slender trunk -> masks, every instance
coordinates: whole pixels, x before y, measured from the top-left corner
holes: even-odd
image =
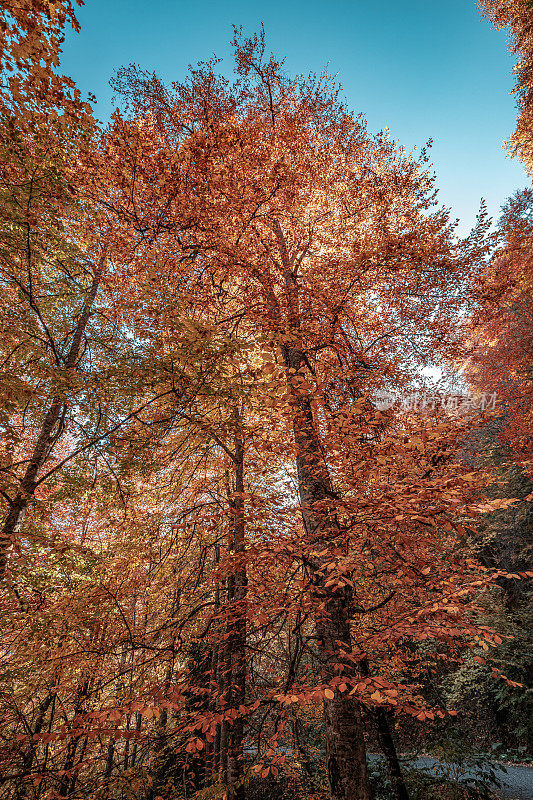
[[[62,796],[67,795],[73,791],[76,779],[77,769],[74,769],[76,762],[76,757],[78,746],[83,739],[83,735],[76,735],[75,729],[71,726],[71,738],[68,743],[66,759],[63,767],[64,775],[63,775],[58,788],[58,794]],[[92,679],[88,679],[78,688],[78,695],[73,715],[73,723],[82,711],[84,702],[90,694],[93,683]],[[77,760],[78,765],[83,757],[84,747],[81,756]],[[85,737],[85,744],[88,738]]]
[[[221,701],[223,698],[223,661],[224,649],[223,644],[218,643],[217,649],[215,671],[214,676],[215,684],[217,688],[216,704],[215,705],[218,714],[222,708]],[[216,727],[213,748],[213,763],[214,775],[217,781],[220,779],[220,773],[222,769],[221,748],[221,733],[222,727],[219,722]],[[219,591],[221,595],[223,592],[223,585]]]
[[[232,540],[229,547],[235,563],[231,583],[230,613],[231,635],[228,639],[230,651],[232,707],[237,709],[245,703],[246,685],[246,604],[247,582],[245,558],[244,477],[244,446],[238,415],[236,415],[235,436],[235,492],[231,501],[232,521]],[[242,782],[244,771],[243,743],[244,737],[244,718],[239,714],[232,724],[228,760],[228,784],[235,800],[244,800],[245,792]]]
[[[33,742],[31,737],[29,743],[29,751],[24,755],[21,773],[19,777],[17,788],[15,794],[16,800],[22,800],[26,795],[25,777],[32,772],[33,763],[37,753],[37,743]],[[44,700],[40,704],[36,719],[31,732],[34,736],[40,734],[43,728],[48,710],[55,700],[56,694],[55,690],[50,692]],[[54,682],[57,686],[58,681]]]
[[[212,743],[206,743],[207,759],[206,770],[209,772],[211,781],[216,782],[220,765],[220,726],[217,725]],[[219,673],[220,643],[215,636],[212,647],[210,677],[212,685],[219,690]],[[214,609],[214,624],[216,630],[221,622],[220,621],[221,589],[218,577],[217,577],[215,590]],[[220,545],[216,544],[214,550],[214,557],[215,567],[217,570],[220,562]],[[210,699],[210,710],[215,712],[218,708],[218,697]]]
[[[41,774],[47,774],[47,769],[48,759],[50,752],[50,742],[47,742],[44,747],[44,757],[39,767]],[[50,733],[53,725],[57,695],[57,693],[53,698],[48,727],[48,733]],[[34,797],[38,800],[42,793],[45,784],[41,781],[38,786],[34,788]]]
[[[334,493],[324,461],[315,427],[310,397],[295,386],[294,375],[299,376],[306,361],[299,348],[283,345],[282,350],[293,403],[293,423],[300,502],[304,526],[309,539],[319,551],[334,546],[339,530],[329,517],[327,509],[331,506]],[[347,694],[335,691],[333,699],[324,699],[324,712],[328,777],[331,800],[369,800],[370,795],[360,704]],[[352,598],[350,587],[339,589],[325,586],[323,567],[326,560],[316,557],[306,561],[309,570],[317,608],[315,619],[318,653],[326,683],[339,674],[334,665],[342,663],[344,676],[349,677],[354,671],[351,659],[350,607]]]
[[[88,742],[88,738],[86,735],[83,739],[81,749],[75,769],[73,771],[72,777],[68,789],[68,796],[70,797],[74,792],[79,773],[79,770],[84,758]]]
[[[104,775],[106,779],[110,778],[112,773],[114,760],[114,756],[115,742],[114,738],[110,738],[107,749],[106,765]]]
[[[124,681],[122,675],[125,666],[127,655],[127,647],[124,645],[120,658],[119,665],[119,676],[116,683],[115,692],[115,701],[117,705],[119,704],[124,687]],[[114,759],[116,743],[115,737],[113,733],[111,733],[108,745],[105,772],[104,774],[106,779],[111,778],[114,766]],[[115,723],[113,727],[115,731],[118,727],[118,723]]]
[[[293,408],[293,429],[301,513],[308,541],[312,542],[315,551],[326,551],[326,555],[305,558],[309,573],[312,593],[316,602],[315,624],[318,654],[326,683],[338,675],[338,665],[342,664],[344,677],[355,677],[353,666],[350,628],[352,595],[348,586],[338,589],[326,585],[325,566],[328,561],[327,551],[334,548],[340,532],[335,522],[333,501],[335,496],[323,455],[315,423],[310,394],[299,386],[307,365],[302,340],[301,312],[298,293],[297,270],[307,251],[289,253],[289,245],[278,220],[273,220],[272,225],[284,271],[284,309],[279,305],[274,293],[270,291],[273,330],[280,334],[280,322],[285,318],[285,328],[281,350],[285,366],[287,384]],[[333,699],[324,699],[324,715],[330,800],[371,800],[360,705],[353,697],[335,690]]]
[[[386,714],[384,709],[378,708],[375,712],[376,723],[377,725],[378,741],[386,759],[393,792],[396,800],[409,800],[409,796],[402,772],[395,745]]]
[[[31,501],[38,483],[39,473],[63,431],[63,420],[66,409],[64,398],[56,396],[52,401],[43,421],[40,432],[21,483],[20,491],[10,503],[9,511],[4,521],[0,535],[0,581],[5,576],[8,552],[22,525],[28,506]],[[64,369],[67,373],[76,366],[83,337],[90,315],[92,305],[95,299],[105,263],[106,251],[104,251],[82,309],[64,365]]]
[[[167,730],[168,722],[168,710],[164,707],[161,711],[158,723],[157,737],[153,747],[153,762],[155,766],[155,773],[152,785],[148,793],[147,797],[151,800],[157,796],[163,794],[163,788],[168,776],[169,765],[173,763],[174,755],[168,744],[168,734]],[[171,661],[167,667],[165,678],[165,687],[167,691],[172,679],[173,669],[173,665]]]
[[[409,800],[409,796],[398,757],[394,741],[386,713],[383,708],[376,708],[373,713],[376,725],[378,740],[379,745],[385,757],[394,796],[398,800]],[[361,674],[365,677],[369,677],[370,671],[368,660],[365,658],[360,661]]]
[[[131,769],[135,766],[137,756],[138,742],[138,736],[134,739],[133,743],[131,757]],[[138,712],[136,712],[136,721],[135,730],[137,735],[141,732],[142,719],[142,715]]]
[[[219,707],[219,711],[223,714],[228,710],[230,699],[229,695],[231,682],[230,667],[229,641],[225,638],[220,647],[218,662],[217,676]],[[227,785],[228,750],[229,744],[229,723],[224,718],[218,727],[215,741],[217,746],[218,754],[218,760],[219,780],[223,785]],[[229,626],[227,622],[229,589],[229,575],[222,582],[222,595],[226,619],[222,627],[225,637],[227,636]]]
[[[33,735],[41,734],[44,726],[47,713],[50,707],[51,707],[48,725],[48,732],[50,732],[53,724],[56,700],[57,696],[57,688],[61,679],[61,668],[58,667],[47,696],[41,701],[35,722],[32,729]],[[24,785],[24,780],[27,774],[31,773],[34,761],[37,755],[38,744],[30,740],[28,752],[23,756],[23,769],[19,784],[17,788],[15,796],[16,800],[21,800],[26,794],[26,789]],[[67,630],[64,630],[59,638],[58,649],[61,649],[67,636]],[[48,752],[48,743],[46,746],[46,752]]]
[[[63,769],[64,773],[59,784],[58,790],[58,795],[62,797],[68,795],[70,783],[71,784],[76,753],[81,737],[77,738],[72,738],[68,743],[66,759],[62,769]]]
[[[126,738],[124,748],[124,752],[123,771],[127,771],[129,767],[129,761],[130,739]],[[126,722],[126,731],[129,731],[131,722],[131,715],[128,715]]]

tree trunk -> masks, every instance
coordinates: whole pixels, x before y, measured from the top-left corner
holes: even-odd
[[[245,703],[246,683],[246,599],[247,583],[245,559],[244,477],[244,445],[238,416],[236,413],[235,434],[235,491],[230,502],[230,509],[232,514],[230,552],[235,560],[230,582],[229,611],[229,620],[231,635],[228,639],[230,660],[231,700],[232,707],[237,709]],[[231,730],[228,758],[228,784],[235,800],[244,800],[245,792],[242,782],[244,773],[243,743],[244,737],[244,721],[241,715],[234,720]]]
[[[310,394],[298,385],[307,365],[303,344],[297,280],[297,270],[307,250],[290,252],[279,220],[272,220],[272,226],[284,271],[284,313],[279,305],[274,292],[270,290],[271,306],[270,310],[273,329],[279,336],[281,321],[285,318],[285,327],[281,348],[293,410],[292,418],[301,513],[308,542],[312,542],[316,551],[326,551],[335,546],[340,532],[334,518],[334,494],[314,420]],[[333,699],[324,699],[324,712],[329,790],[330,800],[371,800],[360,705],[354,698],[336,690]],[[318,654],[326,683],[339,674],[334,667],[342,663],[344,677],[356,677],[352,659],[350,627],[352,592],[348,586],[338,589],[325,586],[324,567],[331,559],[327,555],[306,558],[305,564],[310,576],[312,594],[316,602],[315,624]]]
[[[214,738],[212,744],[206,743],[207,759],[206,768],[210,774],[210,778],[213,782],[217,782],[220,765],[220,725],[217,724]],[[212,646],[211,657],[211,666],[210,673],[211,681],[217,688],[220,696],[220,657],[221,643],[215,639]],[[221,588],[219,580],[217,577],[215,592],[214,607],[214,624],[218,630],[220,622]],[[217,570],[220,562],[220,547],[217,542],[214,549],[214,556],[215,566]],[[219,703],[219,697],[210,700],[210,711],[218,711]]]
[[[138,735],[133,741],[130,764],[132,769],[135,767],[137,757],[138,743]],[[136,712],[136,719],[135,730],[136,734],[140,734],[141,730],[142,722],[142,715],[138,712]]]
[[[69,785],[68,792],[69,797],[74,794],[75,789],[78,777],[79,771],[80,766],[83,762],[88,742],[88,738],[89,737],[85,736],[82,741],[81,749],[78,758],[78,762],[73,772],[71,780]]]
[[[22,800],[26,796],[28,787],[25,784],[25,779],[27,775],[31,773],[38,746],[36,742],[35,743],[30,736],[28,752],[23,757],[22,771],[19,777],[15,795],[16,800]],[[31,731],[34,736],[40,734],[43,728],[47,712],[50,706],[54,704],[56,696],[55,686],[59,683],[59,679],[54,680],[54,688],[40,704],[36,719]]]
[[[82,749],[81,756],[78,756],[78,764],[83,759],[87,738],[76,734],[73,728],[71,728],[71,738],[68,743],[66,759],[63,768],[65,773],[62,777],[58,789],[59,796],[67,796],[73,792],[75,786],[77,773],[76,764],[76,757],[79,743],[85,741],[85,745],[82,744]],[[77,700],[73,712],[72,721],[76,720],[77,716],[82,712],[84,702],[90,694],[93,683],[93,679],[86,679],[83,684],[79,687]]]
[[[409,796],[398,757],[394,741],[388,720],[384,709],[377,707],[373,713],[376,725],[378,740],[379,745],[386,759],[388,770],[393,792],[396,800],[409,800]],[[365,677],[369,677],[370,671],[368,660],[365,658],[360,661],[361,674]]]
[[[328,517],[327,507],[331,505],[334,493],[324,461],[314,423],[310,396],[296,387],[294,379],[306,364],[303,354],[297,347],[284,345],[282,349],[293,405],[293,425],[301,512],[308,539],[319,549],[328,549],[339,534],[338,528]],[[368,778],[363,727],[359,703],[347,694],[336,691],[333,699],[324,699],[324,714],[326,734],[327,768],[331,800],[368,800],[371,796]],[[345,586],[341,590],[326,586],[322,568],[328,559],[306,559],[317,607],[315,625],[318,642],[317,647],[326,683],[339,674],[335,669],[335,664],[342,663],[344,668],[343,675],[348,677],[355,672],[350,657],[351,651],[350,618],[351,590]],[[319,503],[320,510],[316,510],[315,503]]]
[[[119,676],[116,683],[114,696],[115,702],[118,707],[124,687],[123,673],[128,653],[126,646],[124,644],[119,663]],[[106,779],[111,778],[113,773],[116,742],[115,735],[111,731],[107,751],[106,765],[104,775]],[[113,730],[117,730],[118,726],[118,722],[113,725]]]
[[[386,759],[393,792],[396,800],[409,800],[409,795],[406,787],[391,730],[384,709],[379,708],[374,712],[376,721],[379,744]]]
[[[153,746],[153,763],[155,766],[155,772],[152,785],[147,794],[149,800],[165,793],[164,787],[169,777],[169,767],[174,765],[175,761],[175,755],[171,747],[169,746],[167,728],[168,724],[168,709],[162,708],[158,722],[157,738]],[[173,667],[171,662],[167,668],[165,679],[165,686],[168,688],[172,679]]]
[[[228,639],[224,638],[219,651],[218,670],[218,678],[219,709],[223,716],[230,706],[231,700],[231,662],[230,645]],[[227,785],[228,777],[229,722],[224,717],[217,730],[216,743],[218,747],[218,758],[219,780],[223,785]],[[230,576],[226,576],[222,582],[222,594],[226,618],[222,628],[226,638],[230,627],[228,620],[228,609],[230,589]]]

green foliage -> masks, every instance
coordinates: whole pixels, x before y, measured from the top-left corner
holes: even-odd
[[[394,800],[394,796],[392,791],[392,787],[384,761],[372,759],[368,765],[369,778],[374,800]]]
[[[521,747],[530,751],[533,740],[533,691],[531,687],[533,668],[532,636],[533,624],[533,610],[528,593],[524,594],[522,602],[511,611],[507,609],[500,594],[486,599],[486,612],[483,616],[483,622],[497,630],[503,639],[503,643],[485,654],[485,664],[475,663],[470,653],[459,668],[445,680],[445,690],[448,702],[452,705],[463,710],[463,716],[476,726],[484,721],[489,725],[491,743],[501,739],[505,747]],[[508,683],[501,675],[508,677],[517,686]]]
[[[500,786],[492,764],[487,763],[486,757],[469,752],[464,739],[450,737],[444,741],[435,753],[443,762],[435,761],[433,765],[424,766],[413,760],[404,764],[402,768],[410,800],[488,800],[494,796],[494,791]],[[372,760],[369,766],[369,771],[374,800],[394,800],[394,796],[384,760]]]

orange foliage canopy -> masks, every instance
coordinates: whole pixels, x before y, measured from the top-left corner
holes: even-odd
[[[236,38],[239,81],[232,86],[214,73],[212,64],[203,65],[169,93],[155,77],[124,70],[117,85],[133,105],[133,119],[116,114],[92,163],[92,193],[117,215],[117,234],[126,245],[142,232],[143,241],[127,264],[127,301],[135,330],[142,336],[157,334],[146,309],[163,308],[166,319],[173,309],[165,299],[179,287],[176,297],[204,325],[256,344],[257,372],[272,376],[257,392],[257,416],[245,446],[282,452],[296,461],[301,520],[286,544],[276,543],[276,558],[300,561],[304,571],[299,605],[313,618],[322,675],[321,688],[332,730],[343,719],[358,720],[357,696],[378,704],[388,696],[356,677],[356,664],[365,654],[410,637],[453,637],[473,632],[462,601],[479,582],[465,589],[463,568],[432,529],[442,513],[449,516],[470,494],[468,481],[451,488],[461,470],[457,465],[443,485],[430,464],[447,435],[438,429],[417,439],[425,456],[411,460],[410,422],[391,424],[374,408],[373,395],[378,389],[406,390],[416,384],[416,368],[452,350],[451,324],[460,307],[465,279],[484,262],[486,222],[482,219],[469,238],[457,242],[445,211],[434,208],[433,179],[427,168],[427,155],[409,156],[383,133],[370,137],[361,118],[352,116],[338,101],[336,89],[326,77],[287,79],[275,58],[266,59],[262,36],[245,41]],[[327,729],[330,757],[340,770],[339,796],[365,796],[363,777],[357,790],[337,749],[340,733]],[[438,560],[436,593],[430,604],[416,594],[412,574],[424,584]],[[382,608],[375,635],[354,624],[354,615],[370,613]],[[272,616],[258,605],[249,612],[260,620]],[[356,741],[344,751],[359,759]],[[315,690],[301,685],[302,698]],[[415,708],[406,697],[404,708]],[[272,587],[266,597],[278,596]]]
[[[14,2],[3,0],[0,4],[0,104],[3,110],[19,116],[18,126],[21,122],[20,116],[28,121],[33,113],[39,113],[43,124],[46,117],[49,123],[60,115],[73,116],[90,114],[90,107],[81,102],[80,93],[71,79],[58,74],[56,70],[59,65],[59,56],[64,36],[64,28],[68,23],[78,32],[79,26],[70,0],[18,0]]]
[[[485,16],[489,18],[498,29],[507,28],[510,40],[510,49],[518,58],[515,68],[516,80],[515,92],[518,97],[519,113],[516,129],[510,138],[509,143],[511,150],[517,153],[529,172],[533,172],[533,32],[531,3],[527,0],[480,0],[480,5]]]
[[[476,513],[476,479],[456,454],[465,426],[445,414],[382,411],[375,405],[377,390],[405,392],[421,389],[420,368],[456,352],[455,325],[471,275],[480,271],[488,249],[483,217],[469,237],[459,241],[444,209],[437,207],[427,153],[409,155],[383,132],[374,135],[338,101],[338,89],[327,76],[289,79],[260,36],[235,39],[238,78],[232,86],[205,63],[169,92],[156,77],[126,69],[116,83],[134,110],[130,117],[117,112],[94,148],[79,147],[64,174],[80,176],[72,189],[84,202],[72,209],[77,243],[88,247],[87,271],[80,314],[76,293],[64,319],[46,291],[46,309],[62,334],[63,356],[49,370],[42,391],[49,404],[34,455],[29,436],[21,445],[22,457],[5,471],[21,494],[4,493],[18,514],[8,533],[19,545],[10,555],[4,650],[18,670],[7,677],[14,700],[5,702],[3,760],[18,759],[17,781],[39,780],[51,793],[73,791],[78,779],[88,793],[123,786],[139,775],[138,749],[148,749],[158,770],[169,739],[186,766],[201,752],[204,773],[233,790],[242,784],[244,743],[256,740],[265,774],[278,769],[276,751],[260,746],[264,726],[271,744],[279,741],[303,709],[324,702],[330,796],[336,800],[365,800],[369,797],[361,709],[394,709],[424,720],[446,713],[423,700],[417,687],[418,641],[436,661],[469,645],[487,650],[495,634],[472,621],[473,598],[489,581],[479,565],[462,557],[457,542]],[[37,477],[52,464],[54,497],[22,516],[31,501],[24,482],[27,461]],[[92,456],[70,462],[72,475],[55,469],[55,435],[75,454],[77,445]],[[6,275],[26,287],[34,265],[21,257],[5,264]],[[94,255],[110,246],[110,263],[97,274]],[[110,375],[125,374],[115,391],[101,391]],[[80,346],[65,365],[66,342]],[[76,336],[86,308],[91,323]],[[55,375],[70,372],[56,393]],[[6,288],[2,324],[9,326]],[[87,334],[89,367],[80,344]],[[46,277],[58,263],[48,257]]]
[[[533,259],[532,255],[533,233],[533,192],[529,189],[516,193],[506,204],[500,224],[504,242],[487,267],[476,286],[478,308],[469,321],[470,355],[464,366],[467,379],[481,392],[496,392],[500,403],[499,407],[503,416],[500,421],[504,438],[516,456],[526,460],[531,457],[533,442],[531,431],[533,408]]]

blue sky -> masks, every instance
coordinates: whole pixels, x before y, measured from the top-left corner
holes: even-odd
[[[146,69],[155,71],[168,81],[184,78],[188,65],[218,55],[223,73],[232,74],[231,41],[233,23],[250,35],[264,22],[269,47],[279,56],[285,56],[289,73],[327,70],[338,75],[349,108],[365,114],[371,131],[389,127],[392,137],[408,148],[422,145],[431,137],[434,141],[432,153],[440,199],[461,222],[460,231],[466,233],[474,221],[482,196],[496,218],[505,199],[528,181],[518,161],[507,158],[501,144],[514,128],[516,112],[512,91],[512,59],[507,50],[506,34],[495,30],[480,17],[475,0],[449,0],[444,3],[433,0],[328,0],[260,0],[254,3],[240,0],[194,3],[171,0],[90,0],[77,11],[82,33],[69,33],[64,46],[61,71],[73,77],[82,91],[92,91],[97,97],[96,116],[105,122],[113,108],[109,79],[117,67],[134,62]]]

